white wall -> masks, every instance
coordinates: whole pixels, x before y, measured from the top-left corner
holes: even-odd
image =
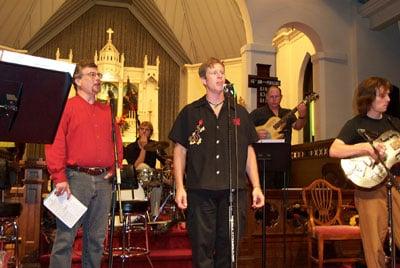
[[[256,73],[256,63],[271,64],[271,76],[277,76],[281,80],[284,91],[289,90],[289,94],[285,93],[283,105],[291,107],[300,100],[296,93],[296,81],[300,75],[297,62],[305,55],[292,55],[294,62],[289,75],[286,74],[285,66],[275,66],[281,55],[276,55],[276,50],[272,45],[272,41],[277,31],[283,27],[293,27],[302,32],[310,39],[315,52],[311,59],[313,64],[313,88],[320,95],[320,99],[315,104],[316,140],[325,139],[335,137],[346,120],[353,116],[352,101],[354,90],[357,84],[370,75],[382,76],[387,78],[397,85],[400,84],[399,72],[400,68],[400,36],[399,29],[397,24],[380,31],[370,31],[368,25],[368,20],[361,17],[358,13],[359,4],[353,0],[342,0],[338,1],[324,0],[257,0],[247,1],[237,0],[240,5],[246,30],[247,43],[241,48],[241,73],[236,73],[237,64],[233,75],[229,73],[229,64],[227,64],[227,78],[234,82],[240,95],[245,101],[249,112],[256,107],[256,91],[247,87],[247,75]],[[205,92],[197,75],[198,64],[185,68],[184,89],[180,101],[181,106],[201,97]],[[295,141],[301,139],[294,137]]]
[[[315,54],[315,50],[309,38],[302,33],[297,32],[289,33],[287,37],[283,37],[280,42],[275,44],[277,45],[276,64],[277,76],[281,82],[281,86],[283,97],[281,104],[282,107],[292,109],[296,107],[299,102],[303,99],[302,93],[303,89],[302,79],[304,74],[303,65],[307,52],[310,56]],[[292,131],[292,144],[303,143],[303,130],[299,131]]]
[[[250,21],[245,21],[246,31],[251,31],[251,34],[245,34],[252,37],[251,43],[255,43],[261,46],[269,46],[276,32],[283,27],[293,27],[303,32],[309,37],[317,53],[312,58],[313,66],[314,88],[320,95],[320,99],[316,104],[316,140],[331,138],[336,136],[343,123],[353,115],[352,104],[352,99],[355,86],[363,79],[370,75],[383,75],[398,85],[399,81],[398,71],[400,63],[399,40],[400,36],[397,25],[378,32],[368,30],[368,20],[361,18],[357,11],[359,5],[357,1],[349,0],[334,1],[328,0],[254,0],[247,1],[248,17]],[[268,64],[275,64],[275,59],[268,62],[257,62]],[[247,61],[252,61],[253,55],[247,55]],[[246,65],[249,74],[253,71],[250,66]],[[255,108],[255,102],[251,102],[252,108]]]
[[[357,66],[357,70],[356,74],[359,82],[369,76],[380,76],[388,79],[395,85],[400,86],[400,33],[398,25],[394,24],[383,30],[379,31],[370,31],[368,28],[369,22],[365,19],[357,18],[355,34],[356,47],[355,48],[355,58]]]
[[[183,84],[183,92],[181,96],[184,100],[180,101],[181,109],[185,105],[194,101],[200,98],[205,95],[205,89],[200,80],[198,73],[198,69],[201,63],[196,64],[185,65],[183,75],[184,75]],[[225,77],[233,84],[238,96],[238,100],[241,96],[244,100],[244,96],[247,94],[246,90],[242,86],[243,83],[241,58],[236,58],[234,59],[223,59],[225,67]]]

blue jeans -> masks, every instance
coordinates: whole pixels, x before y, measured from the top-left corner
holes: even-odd
[[[70,189],[72,194],[85,205],[88,209],[78,222],[70,229],[63,223],[57,219],[56,221],[57,227],[56,237],[54,242],[50,259],[50,267],[71,267],[71,256],[73,244],[75,240],[76,234],[81,225],[83,226],[83,239],[82,262],[82,267],[100,267],[104,249],[103,245],[106,233],[108,222],[108,217],[111,205],[112,185],[109,180],[104,180],[105,173],[98,176],[93,176],[80,172],[68,169],[67,173]]]

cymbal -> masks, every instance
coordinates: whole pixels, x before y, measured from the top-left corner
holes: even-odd
[[[165,149],[169,147],[169,143],[165,141],[156,141],[149,143],[144,146],[144,149],[147,151],[156,151]]]
[[[173,158],[173,155],[162,155],[161,158],[163,158],[165,160],[171,160],[172,162]]]

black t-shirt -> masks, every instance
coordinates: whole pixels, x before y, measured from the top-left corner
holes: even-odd
[[[134,163],[139,156],[141,150],[138,143],[138,139],[133,143],[129,144],[124,150],[124,156],[128,163],[129,164],[134,164]],[[156,151],[146,151],[144,163],[148,165],[149,167],[154,168],[155,168],[156,164],[156,159],[158,159],[163,165],[165,161],[161,156],[161,155],[165,155],[165,152],[162,151],[159,156]],[[150,139],[149,142],[150,143],[155,141]]]
[[[232,152],[231,162],[233,187],[236,187],[236,173],[235,142],[233,133],[234,126],[237,125],[238,185],[239,188],[246,188],[247,183],[246,170],[246,166],[248,145],[250,145],[258,140],[254,125],[250,119],[248,113],[244,107],[237,105],[236,114],[236,118],[234,115],[234,108],[232,104],[230,110],[232,121],[230,125],[230,132],[228,135],[228,106],[226,98],[219,114],[218,119],[204,97],[184,107],[179,114],[170,132],[169,137],[173,142],[178,143],[187,149],[186,162],[186,188],[191,189],[224,190],[229,188],[229,181],[228,140],[230,135]]]
[[[375,119],[371,118],[366,115],[358,115],[347,121],[339,133],[337,138],[341,140],[346,144],[354,144],[362,142],[366,142],[360,135],[357,130],[360,129],[365,129],[370,135],[374,139],[378,138],[381,134],[388,130],[393,130],[400,131],[400,121],[398,118],[383,114],[382,119]]]
[[[266,123],[270,118],[275,116],[275,114],[269,109],[268,105],[265,105],[261,107],[254,110],[250,113],[250,117],[255,126],[260,126]],[[283,129],[284,137],[286,142],[291,143],[292,127],[293,123],[297,120],[297,118],[293,113],[293,115],[289,117],[285,126]],[[278,113],[278,117],[281,118],[291,111],[290,109],[286,109],[280,107]]]

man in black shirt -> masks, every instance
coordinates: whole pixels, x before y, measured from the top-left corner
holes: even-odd
[[[329,152],[331,157],[348,158],[365,155],[377,160],[377,155],[371,145],[363,139],[358,132],[359,129],[365,129],[368,133],[372,133],[375,139],[387,130],[400,130],[400,120],[396,118],[384,114],[390,101],[389,94],[392,85],[385,79],[378,77],[370,77],[359,84],[355,96],[358,115],[346,122],[339,134],[332,144]],[[360,227],[365,259],[368,267],[385,267],[385,255],[383,244],[387,234],[388,215],[386,197],[386,188],[384,184],[368,191],[356,189],[354,194],[355,202],[359,215]],[[398,231],[400,227],[400,193],[396,190],[392,190],[393,204],[393,221],[396,246],[400,246],[400,232]],[[383,143],[375,144],[380,156],[384,158],[386,149]]]
[[[164,159],[165,153],[163,150],[157,151],[146,151],[144,147],[148,144],[156,142],[151,138],[153,131],[153,127],[151,123],[152,122],[144,121],[139,125],[139,138],[134,142],[130,144],[126,147],[124,151],[124,155],[128,163],[133,165],[137,169],[141,163],[145,163],[151,168],[155,168],[157,159],[162,163],[164,163]]]
[[[154,218],[158,216],[162,193],[162,181],[156,181],[155,175],[156,160],[158,159],[164,165],[166,157],[165,159],[166,154],[164,150],[146,151],[145,146],[154,143],[155,141],[151,139],[153,132],[153,125],[148,121],[142,121],[139,127],[139,136],[135,142],[128,145],[123,152],[128,164],[133,165],[136,171],[137,178],[145,180],[146,185],[143,186],[150,188],[150,192],[151,216]]]
[[[250,113],[250,117],[257,128],[257,133],[260,139],[271,139],[271,129],[260,127],[261,126],[268,122],[269,118],[275,117],[282,118],[292,110],[284,108],[283,109],[280,105],[282,98],[281,89],[276,86],[270,86],[267,90],[266,95],[267,105],[261,107],[256,109]],[[306,122],[306,117],[307,109],[305,103],[300,103],[297,108],[299,115],[298,119],[294,114],[288,118],[285,125],[281,131],[281,134],[279,138],[284,138],[286,142],[291,143],[292,128],[296,130],[301,130],[304,126]]]
[[[297,108],[299,115],[298,119],[295,114],[288,116],[285,124],[278,135],[269,125],[272,125],[269,120],[276,121],[291,112],[291,109],[282,108],[280,105],[282,98],[281,89],[277,86],[270,86],[267,90],[266,95],[267,105],[261,107],[256,109],[250,113],[250,117],[257,128],[257,134],[260,139],[284,138],[287,143],[291,144],[292,133],[292,129],[299,130],[303,128],[306,122],[306,117],[307,109],[305,103],[300,103]],[[288,180],[290,169],[285,172],[287,173],[271,171],[266,172],[266,188],[273,189],[279,189],[288,186]],[[284,184],[285,180],[284,176],[286,176],[286,185]],[[265,124],[266,124],[270,127],[268,129]],[[258,171],[263,174],[262,170]]]
[[[234,225],[237,237],[244,228],[247,205],[247,175],[252,186],[252,206],[258,208],[264,206],[264,197],[260,187],[255,154],[252,145],[258,138],[253,125],[245,108],[239,105],[235,106],[232,99],[228,106],[228,96],[224,94],[225,72],[223,63],[219,59],[211,58],[199,67],[199,76],[206,89],[206,95],[194,102],[184,107],[177,118],[168,137],[175,142],[174,153],[174,172],[176,184],[176,195],[175,200],[179,208],[184,209],[188,208],[187,224],[192,246],[194,267],[230,267],[231,261],[230,247],[231,241],[229,226],[229,205],[230,183],[234,191],[235,216],[240,215],[236,220]],[[237,128],[237,144],[234,136],[234,128]],[[234,107],[236,107],[236,117],[232,117],[235,113]],[[184,184],[184,175],[186,179],[186,184]],[[230,139],[231,144],[227,145]],[[237,145],[237,153],[235,149]]]

